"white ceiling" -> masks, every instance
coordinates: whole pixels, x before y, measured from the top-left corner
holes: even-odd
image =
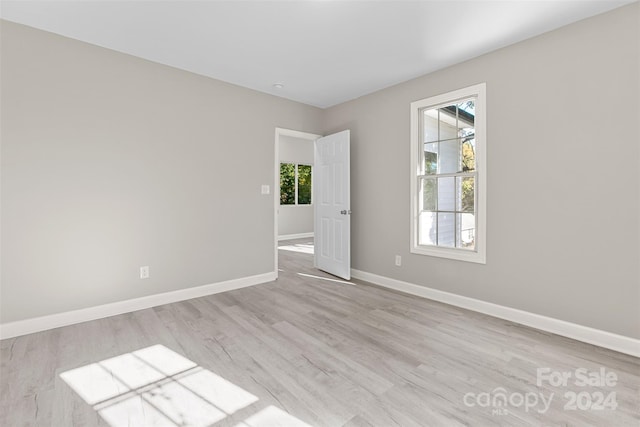
[[[637,0],[475,1],[190,1],[184,0],[162,1],[87,0],[79,1],[3,1],[0,10],[2,18],[242,86],[320,107],[328,107],[451,65]],[[274,89],[275,82],[283,84],[284,88]]]

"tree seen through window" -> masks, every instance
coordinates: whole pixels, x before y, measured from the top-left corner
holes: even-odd
[[[307,205],[311,204],[312,194],[312,167],[308,165],[289,163],[280,163],[280,205]]]

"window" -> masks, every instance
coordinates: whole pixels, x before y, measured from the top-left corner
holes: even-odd
[[[411,103],[411,252],[420,254],[481,263],[485,263],[486,188],[485,83]]]
[[[309,165],[290,163],[280,163],[280,205],[310,205],[312,190],[311,184],[312,176],[312,167]]]

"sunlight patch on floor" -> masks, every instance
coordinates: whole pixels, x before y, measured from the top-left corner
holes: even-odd
[[[256,396],[162,345],[156,345],[61,373],[60,377],[111,426],[209,426],[259,401]],[[249,416],[238,425],[251,427],[267,425],[308,426],[303,422],[275,406],[269,406]]]
[[[314,244],[312,243],[300,243],[302,244],[283,245],[278,247],[279,250],[282,250],[295,252],[309,254],[314,254]]]
[[[241,423],[236,425],[235,427],[260,427],[264,426],[275,427],[311,427],[311,426],[296,418],[284,411],[274,406],[268,406],[268,407],[246,419]]]

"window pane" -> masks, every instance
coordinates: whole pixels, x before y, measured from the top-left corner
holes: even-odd
[[[453,139],[458,137],[457,121],[456,112],[456,105],[450,105],[439,109],[439,140]]]
[[[312,188],[311,183],[312,176],[311,171],[311,165],[298,165],[298,204],[311,204],[311,192]]]
[[[475,215],[470,213],[462,213],[460,214],[455,214],[458,216],[457,220],[458,226],[456,246],[460,248],[471,249],[475,249]]]
[[[458,119],[457,124],[459,137],[465,137],[474,133],[475,121],[475,100],[471,99],[460,102],[456,105],[457,109]]]
[[[440,142],[439,151],[439,168],[438,173],[455,173],[461,171],[461,139],[454,139]]]
[[[471,177],[456,177],[456,185],[457,191],[456,204],[457,202],[456,210],[462,212],[474,212],[475,202],[475,178]]]
[[[446,247],[455,247],[455,213],[446,213],[438,212],[438,245]]]
[[[432,142],[438,140],[438,109],[433,109],[431,110],[424,110],[422,114],[423,120],[423,142]]]
[[[436,200],[437,202],[437,197],[436,178],[426,178],[422,180],[423,184],[423,205],[422,209],[428,211],[435,211],[437,207]]]
[[[437,173],[438,151],[438,143],[424,143],[424,174],[428,175]]]
[[[460,102],[456,105],[458,109],[475,116],[475,98],[470,98]]]
[[[295,165],[288,163],[280,163],[280,205],[290,205],[295,204]]]
[[[454,211],[455,209],[456,192],[455,185],[455,177],[448,177],[444,178],[438,178],[437,195],[437,210],[442,211]]]
[[[419,222],[418,245],[437,245],[437,232],[436,213],[430,212],[421,212],[419,216]]]
[[[475,171],[476,166],[475,163],[475,138],[462,138],[462,172],[470,172]]]

